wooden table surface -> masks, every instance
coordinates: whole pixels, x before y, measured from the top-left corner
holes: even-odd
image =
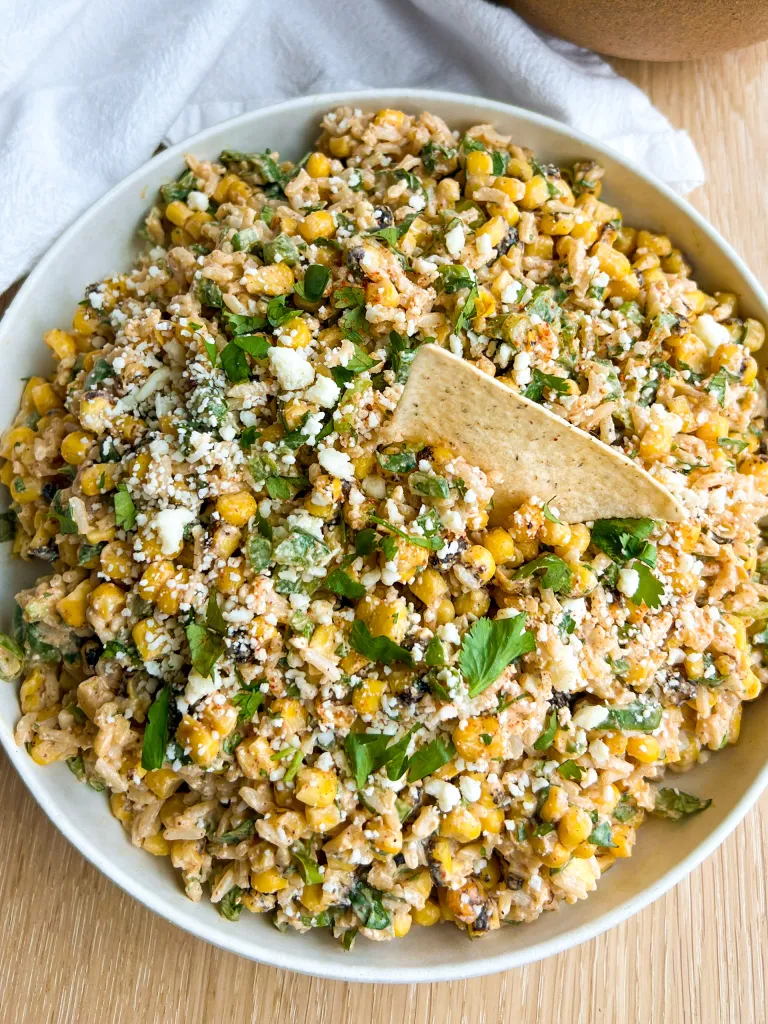
[[[51,825],[0,754],[0,1024],[185,1024],[190,1023],[327,1024],[334,1022],[370,1024],[490,1024],[494,1022],[580,1024],[712,1024],[765,1022],[768,945],[768,897],[766,887],[768,793],[713,856],[674,890],[623,925],[567,953],[502,975],[439,986],[377,986],[324,982],[257,965],[207,945],[149,913],[91,867]],[[617,69],[642,87],[677,126],[687,127],[700,150],[709,179],[691,199],[745,257],[761,280],[768,283],[768,237],[765,208],[768,191],[768,125],[768,43],[743,51],[694,63],[662,65],[615,61]]]

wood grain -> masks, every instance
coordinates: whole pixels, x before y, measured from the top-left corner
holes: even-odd
[[[485,1024],[551,1022],[562,1024],[754,1024],[765,1022],[768,901],[765,876],[768,794],[715,854],[670,893],[620,927],[563,955],[506,974],[450,985],[393,987],[323,982],[252,964],[202,943],[152,915],[97,873],[48,823],[4,758],[0,762],[0,1024],[182,1024],[193,1023],[326,1024],[354,1021],[364,1024]],[[617,69],[645,89],[676,125],[687,127],[699,147],[710,179],[692,201],[746,257],[758,276],[768,280],[768,243],[763,199],[768,195],[766,106],[768,102],[768,43],[745,51],[689,64],[652,65],[615,61]]]

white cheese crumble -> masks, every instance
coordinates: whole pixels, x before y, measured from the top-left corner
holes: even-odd
[[[457,223],[445,234],[445,243],[447,251],[453,256],[458,256],[461,252],[465,244],[465,235],[462,223]]]
[[[480,799],[482,791],[480,783],[475,779],[466,776],[462,776],[459,782],[459,786],[463,797],[470,803],[474,803]]]
[[[580,708],[573,717],[572,721],[575,726],[588,730],[599,727],[609,716],[608,710],[603,705],[588,705]]]
[[[450,783],[439,779],[432,779],[426,783],[424,788],[426,793],[436,799],[440,808],[443,813],[448,813],[459,804],[461,797],[460,791],[457,787]]]
[[[636,593],[640,582],[640,577],[638,571],[633,568],[625,566],[619,571],[617,581],[617,588],[621,593],[630,598]]]
[[[531,355],[527,352],[520,352],[514,357],[513,368],[513,376],[518,386],[523,387],[530,383],[532,378],[531,361]]]
[[[726,327],[719,323],[708,313],[701,314],[693,325],[692,330],[704,343],[710,356],[720,344],[729,343],[732,337]]]
[[[177,553],[183,542],[184,527],[195,519],[195,515],[191,510],[184,508],[173,508],[163,510],[157,513],[152,521],[152,526],[160,542],[161,550],[164,555],[171,556]]]
[[[347,454],[332,448],[327,448],[319,453],[318,460],[321,466],[329,473],[336,478],[344,480],[350,480],[354,479],[354,472],[350,458]]]
[[[190,671],[185,691],[185,700],[191,705],[195,703],[219,688],[219,681],[217,671],[214,665],[210,677],[203,677],[194,669]]]
[[[331,377],[318,376],[314,383],[305,393],[305,397],[307,401],[317,404],[323,408],[332,408],[338,400],[340,393],[340,388]]]
[[[277,378],[282,388],[286,390],[296,390],[307,387],[312,383],[315,377],[314,369],[304,356],[292,348],[275,346],[271,348],[269,353],[270,369]]]
[[[203,212],[207,210],[209,205],[209,200],[205,193],[196,190],[192,190],[189,194],[186,201],[188,207],[194,211]]]

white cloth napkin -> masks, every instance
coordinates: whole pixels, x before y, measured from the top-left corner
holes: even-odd
[[[65,227],[105,191],[150,157],[161,140],[175,142],[222,119],[284,98],[354,87],[417,86],[450,89],[507,101],[539,111],[605,141],[684,193],[704,181],[702,165],[688,134],[674,129],[639,89],[617,75],[595,54],[536,32],[510,10],[485,0],[186,0],[182,3],[132,0],[4,0],[0,76],[0,292],[28,270]]]

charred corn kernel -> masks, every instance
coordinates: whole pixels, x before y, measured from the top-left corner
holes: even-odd
[[[281,263],[255,268],[246,274],[246,290],[251,294],[262,294],[268,296],[287,295],[292,291],[295,279],[293,269],[285,263]]]
[[[82,628],[86,622],[87,603],[89,595],[93,589],[93,584],[89,578],[80,583],[67,595],[57,602],[56,609],[63,621],[72,628]]]
[[[646,230],[642,229],[637,233],[636,245],[638,249],[645,249],[659,256],[668,256],[672,251],[672,245],[670,239],[664,235],[656,235]]]
[[[571,596],[576,597],[584,596],[594,590],[597,584],[597,576],[588,566],[581,564],[572,564],[571,569],[572,573]]]
[[[331,160],[324,154],[315,150],[310,156],[306,163],[305,168],[310,177],[315,178],[328,177],[331,173]]]
[[[298,800],[307,805],[320,808],[329,806],[334,802],[338,789],[338,781],[336,775],[332,772],[314,768],[304,768],[297,773],[295,795]]]
[[[280,330],[280,340],[282,344],[294,349],[301,349],[306,347],[312,342],[312,336],[310,328],[307,321],[302,316],[298,316],[286,322]]]
[[[170,846],[167,840],[163,836],[159,831],[157,834],[150,836],[144,838],[142,842],[142,848],[154,856],[168,856],[170,853]]]
[[[155,601],[165,583],[174,575],[176,568],[170,560],[165,559],[151,563],[142,575],[137,587],[140,597],[147,601]]]
[[[308,825],[314,832],[327,832],[336,828],[341,822],[341,811],[334,804],[324,807],[312,807],[307,805],[305,813]]]
[[[272,701],[270,708],[271,716],[282,718],[284,727],[291,732],[295,732],[305,728],[307,724],[307,712],[303,705],[297,700],[293,698],[279,698]]]
[[[729,628],[732,633],[735,647],[739,651],[745,652],[748,648],[748,642],[745,621],[737,615],[729,614],[724,617],[724,621],[728,624]]]
[[[549,192],[547,180],[543,175],[535,175],[526,182],[525,194],[520,201],[520,205],[527,210],[533,210],[543,205],[549,199]]]
[[[395,856],[401,852],[403,845],[403,837],[400,827],[393,828],[380,816],[375,816],[368,821],[365,831],[370,833],[370,841],[376,852],[385,856]]]
[[[575,224],[570,234],[570,237],[582,240],[587,247],[591,246],[597,239],[599,235],[598,227],[589,219],[579,220],[577,215]]]
[[[449,593],[448,584],[436,569],[426,568],[409,585],[410,591],[429,608],[438,605]]]
[[[534,241],[525,245],[525,256],[543,259],[552,259],[554,250],[554,243],[551,237],[541,234]]]
[[[98,463],[87,467],[80,473],[79,482],[83,493],[88,496],[92,496],[110,491],[115,488],[119,467],[117,463],[106,463],[102,464]]]
[[[177,740],[185,750],[189,747],[189,756],[200,767],[207,767],[211,765],[219,752],[220,740],[212,735],[212,731],[203,723],[186,714],[182,718],[176,733]]]
[[[125,828],[130,827],[133,817],[133,812],[130,807],[125,793],[111,793],[109,800],[110,808],[113,816],[118,819]]]
[[[610,281],[606,289],[605,295],[606,299],[615,296],[625,301],[632,301],[636,299],[639,293],[641,285],[636,273],[631,273],[620,279],[614,279]]]
[[[472,842],[480,836],[482,829],[480,821],[467,807],[458,806],[442,817],[439,828],[439,834],[446,838],[452,838],[464,843]]]
[[[403,127],[405,123],[406,116],[403,111],[389,108],[383,108],[376,113],[373,119],[374,125],[385,125],[399,129]]]
[[[761,456],[757,455],[750,455],[743,460],[739,466],[739,472],[752,477],[759,492],[763,494],[768,494],[768,460]]]
[[[37,385],[32,389],[31,396],[33,404],[39,415],[43,416],[55,409],[61,409],[62,403],[54,387],[49,382],[44,382]]]
[[[497,247],[507,233],[508,226],[504,218],[500,216],[495,216],[490,219],[478,229],[475,234],[475,240],[478,241],[482,238],[487,238],[493,248]]]
[[[512,202],[516,203],[524,197],[526,189],[524,183],[516,178],[505,176],[499,176],[494,179],[493,187],[505,193]]]
[[[46,682],[46,676],[44,671],[40,667],[33,669],[21,684],[19,697],[21,709],[24,714],[41,710],[42,704],[42,695]]]
[[[556,822],[560,820],[568,808],[568,798],[565,791],[562,787],[551,785],[545,801],[540,810],[539,814],[543,821],[550,822]]]
[[[21,455],[21,453],[33,443],[35,439],[35,433],[30,427],[15,427],[5,432],[2,439],[2,449],[0,449],[0,454],[2,457],[10,460]]]
[[[180,608],[190,577],[190,570],[186,568],[178,568],[174,573],[160,589],[155,599],[157,610],[166,615],[176,615]]]
[[[749,385],[756,379],[758,372],[758,365],[755,359],[750,356],[745,360],[741,380],[743,385]]]
[[[497,566],[517,561],[519,553],[511,534],[503,528],[494,528],[488,532],[483,543],[484,548],[489,552]]]
[[[313,914],[317,914],[328,906],[326,893],[325,895],[322,884],[318,883],[304,886],[299,899],[303,906]]]
[[[570,542],[572,532],[570,527],[566,524],[545,519],[539,529],[539,539],[545,544],[549,546],[567,548]]]
[[[613,279],[620,279],[630,274],[631,266],[628,258],[616,249],[604,243],[599,243],[593,248],[592,255],[597,258],[601,270]]]
[[[565,866],[571,858],[571,853],[566,847],[559,842],[556,842],[550,851],[542,855],[542,860],[545,865],[552,869],[556,868],[559,869]]]
[[[371,678],[363,681],[353,692],[353,704],[359,715],[375,715],[380,707],[382,697],[387,687],[386,682],[375,678]]]
[[[478,716],[459,723],[453,732],[453,740],[459,755],[469,762],[474,762],[500,757],[503,753],[503,739],[499,732],[499,724],[497,719],[491,716]]]
[[[216,577],[216,588],[221,594],[232,595],[236,594],[245,581],[245,572],[243,566],[231,566],[227,565],[222,569],[220,574]]]
[[[374,610],[370,618],[369,627],[372,636],[386,636],[398,643],[404,639],[408,626],[408,617],[404,602],[392,601],[382,601]]]
[[[216,504],[216,510],[225,522],[238,527],[244,526],[255,515],[257,508],[257,502],[254,496],[246,490],[231,494],[225,494],[218,497]]]
[[[242,532],[238,527],[234,526],[227,522],[222,522],[215,530],[211,543],[211,551],[218,560],[224,561],[231,557],[238,548],[242,537]]]
[[[641,737],[632,736],[628,738],[627,742],[626,753],[630,756],[642,763],[650,764],[657,760],[660,754],[660,748],[658,740],[653,736]]]
[[[185,247],[189,246],[193,240],[191,235],[182,228],[178,227],[173,227],[170,234],[173,245]]]
[[[639,443],[638,450],[641,458],[650,461],[665,457],[671,450],[673,438],[672,432],[667,424],[659,422],[651,424],[644,432]]]
[[[96,332],[99,325],[99,315],[97,311],[89,307],[79,306],[74,315],[73,320],[73,329],[82,335],[88,336]]]
[[[488,593],[485,589],[479,589],[464,593],[455,598],[453,604],[456,614],[461,615],[472,616],[478,618],[482,617],[487,611],[490,605],[490,597]]]
[[[181,784],[182,780],[178,773],[171,769],[161,768],[162,769],[150,770],[144,777],[144,782],[154,795],[161,799],[167,799],[174,794]]]
[[[200,713],[200,719],[214,732],[218,733],[220,739],[227,736],[234,730],[238,717],[238,710],[230,703],[217,704],[213,703],[206,705]]]
[[[352,142],[348,136],[343,136],[330,138],[328,144],[331,154],[338,158],[344,158],[350,155],[352,148]]]
[[[611,850],[612,856],[619,858],[626,858],[630,857],[636,838],[636,830],[627,824],[619,824],[612,827],[612,839],[615,848]]]
[[[591,538],[591,533],[588,527],[583,524],[571,524],[569,530],[569,534],[567,542],[563,544],[554,544],[555,552],[561,557],[570,561],[579,559],[587,550],[589,546]]]
[[[747,673],[742,684],[742,694],[744,700],[752,700],[761,694],[762,684],[756,674],[750,669]],[[735,740],[729,738],[729,742],[735,742]],[[738,736],[738,728],[735,735]]]
[[[99,617],[106,620],[110,619],[124,609],[126,602],[126,592],[113,583],[107,582],[101,584],[91,591],[88,599],[90,607]]]
[[[410,911],[403,908],[398,908],[393,915],[393,933],[396,938],[404,937],[410,931],[412,923],[412,915]]]
[[[23,412],[30,412],[34,406],[33,395],[36,389],[47,384],[45,378],[38,376],[33,376],[27,379],[22,395],[20,406]]]
[[[713,297],[698,289],[686,293],[685,297],[687,303],[693,312],[699,314],[713,310],[717,304],[717,300]]]
[[[573,850],[586,840],[591,833],[593,826],[590,816],[585,810],[575,807],[569,807],[559,820],[557,828],[559,843],[568,850]]]
[[[165,211],[165,216],[170,222],[178,227],[183,228],[187,220],[192,216],[192,212],[188,206],[182,201],[176,200],[168,204]]]
[[[690,331],[680,336],[671,338],[667,341],[673,351],[678,367],[687,367],[697,373],[704,373],[707,369],[710,362],[705,343]]]
[[[765,339],[765,328],[763,324],[753,318],[747,318],[744,323],[744,334],[742,343],[747,350],[753,353],[757,351],[763,346]]]
[[[310,243],[321,237],[330,238],[334,236],[336,229],[335,223],[332,214],[324,210],[319,210],[309,214],[299,226],[299,233],[304,240]]]
[[[251,886],[259,892],[263,894],[277,893],[287,887],[289,883],[287,879],[282,876],[276,867],[257,873],[251,874]]]
[[[78,466],[86,459],[89,450],[94,440],[93,435],[83,431],[75,431],[65,436],[61,444],[61,453],[62,457],[68,464]]]
[[[611,753],[617,756],[623,756],[626,751],[627,745],[627,737],[622,733],[616,732],[614,733],[607,733],[601,738],[608,748]],[[632,668],[627,677],[632,673]],[[636,681],[633,679],[633,683]]]
[[[490,153],[483,150],[473,150],[468,153],[466,157],[465,168],[467,174],[480,175],[490,175],[493,170],[493,159]]]
[[[619,801],[621,795],[617,787],[612,784],[601,785],[597,784],[583,792],[594,803],[595,807],[600,813],[610,815]]]
[[[370,305],[378,305],[393,309],[399,305],[400,295],[397,289],[392,282],[387,277],[379,281],[369,282],[366,286],[366,303]]]
[[[713,374],[723,367],[732,373],[736,374],[741,372],[744,359],[744,350],[742,346],[732,343],[725,343],[719,345],[714,352],[710,361],[710,373]]]
[[[441,916],[439,905],[431,900],[427,900],[421,909],[415,907],[411,908],[411,916],[413,923],[420,926],[429,927],[438,923]]]
[[[184,223],[184,230],[190,235],[193,240],[199,240],[202,234],[202,230],[205,224],[212,222],[214,218],[211,213],[203,211],[197,211],[190,216]]]
[[[696,436],[710,445],[715,445],[719,438],[727,437],[729,430],[729,422],[725,415],[718,413],[711,413],[705,423],[700,424],[696,431]]]
[[[159,660],[170,648],[167,636],[154,618],[150,617],[137,622],[132,631],[132,637],[141,658],[145,661]]]
[[[572,850],[572,856],[578,859],[588,859],[595,855],[597,848],[594,844],[587,842],[582,842]]]
[[[575,214],[559,211],[557,212],[547,212],[543,214],[540,224],[540,230],[548,235],[559,236],[564,236],[570,234],[576,223]]]
[[[496,570],[496,563],[490,550],[486,547],[479,545],[472,545],[462,554],[461,562],[481,585],[491,580]]]
[[[633,228],[622,225],[618,230],[616,238],[614,242],[614,247],[626,256],[631,256],[637,245],[637,236],[638,232]]]
[[[44,343],[49,347],[56,358],[60,360],[75,358],[77,349],[75,341],[71,335],[59,329],[54,329],[47,332],[44,336]]]

